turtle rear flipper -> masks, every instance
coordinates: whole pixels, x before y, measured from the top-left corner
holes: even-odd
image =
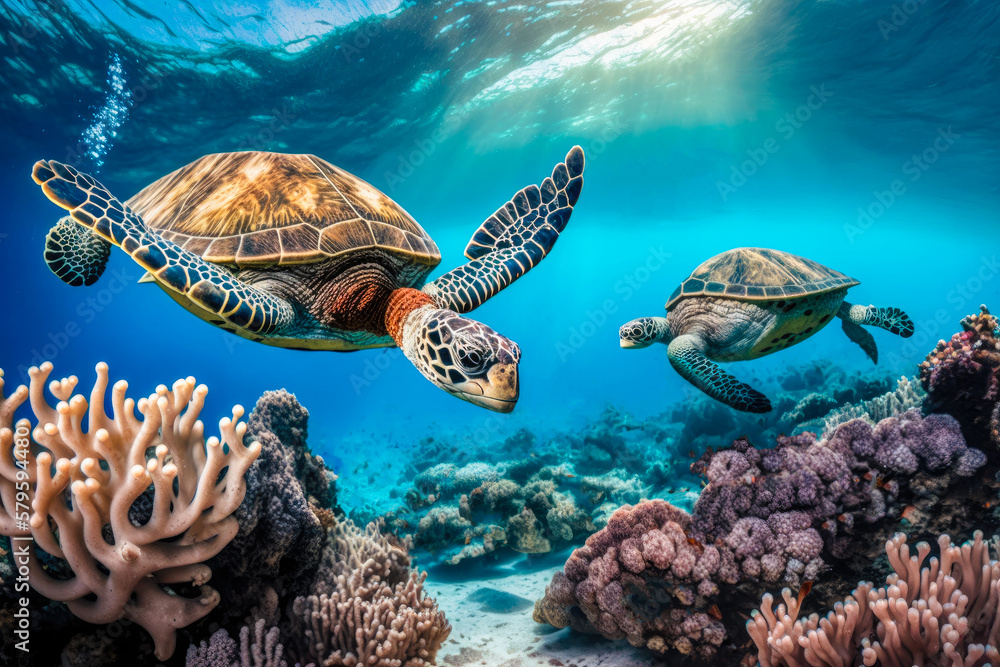
[[[447,273],[425,286],[424,291],[431,295],[437,304],[460,313],[471,311],[524,275],[547,255],[566,226],[583,186],[584,152],[576,145],[540,186],[531,185],[521,190],[484,222],[473,235],[464,253],[472,261]]]
[[[876,342],[874,338],[867,330],[847,319],[842,319],[842,327],[844,332],[848,338],[860,346],[871,360],[876,364],[878,363],[878,352]]]
[[[62,280],[72,286],[90,286],[98,280],[105,270],[112,245],[98,235],[78,224],[69,216],[65,216],[52,227],[46,236],[44,258],[51,271]]]
[[[882,307],[853,305],[845,301],[840,306],[838,316],[857,325],[876,326],[904,338],[910,338],[914,332],[914,324],[907,314],[899,308],[891,307]]]
[[[233,326],[260,335],[272,334],[287,326],[294,319],[294,309],[286,300],[241,282],[225,269],[207,262],[197,255],[186,250],[150,231],[142,219],[127,206],[119,201],[92,177],[55,161],[39,161],[34,166],[32,176],[51,200],[67,210],[76,222],[126,251],[137,263],[152,274],[162,285],[179,293]]]
[[[713,398],[741,411],[753,413],[765,413],[771,411],[771,405],[766,396],[732,376],[706,357],[702,351],[701,340],[694,335],[686,334],[673,339],[668,346],[668,357],[671,364],[680,375]]]

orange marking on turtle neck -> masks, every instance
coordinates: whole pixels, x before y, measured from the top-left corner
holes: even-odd
[[[419,290],[411,288],[400,288],[393,291],[389,298],[385,311],[385,325],[388,333],[398,345],[402,345],[401,336],[403,324],[407,316],[414,310],[425,305],[433,304],[433,299],[427,294]]]

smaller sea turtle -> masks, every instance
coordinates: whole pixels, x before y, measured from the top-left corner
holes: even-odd
[[[909,317],[898,308],[852,305],[844,300],[847,290],[860,282],[814,261],[781,251],[759,248],[736,248],[705,261],[673,292],[666,304],[667,317],[640,317],[620,327],[620,345],[624,348],[644,348],[655,342],[667,343],[670,363],[681,376],[714,398],[744,412],[763,413],[772,410],[767,397],[724,371],[714,361],[726,362],[754,359],[785,349],[808,338],[828,324],[834,316],[841,318],[844,332],[877,364],[877,348],[873,336],[859,325],[876,326],[908,339],[915,329]]]

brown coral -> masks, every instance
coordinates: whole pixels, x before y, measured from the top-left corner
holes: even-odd
[[[376,524],[370,524],[364,532],[349,521],[343,521],[330,531],[329,545],[317,576],[314,594],[296,598],[293,605],[293,631],[301,638],[298,648],[299,662],[334,667],[426,667],[434,664],[435,657],[452,628],[433,599],[426,597],[422,586],[426,575],[410,569],[408,554],[382,535]]]
[[[203,617],[219,603],[219,594],[205,585],[212,573],[204,562],[219,552],[234,536],[239,528],[232,514],[245,496],[244,473],[260,452],[259,443],[244,447],[243,407],[233,407],[233,417],[220,420],[221,438],[203,439],[204,426],[198,419],[208,389],[188,377],[137,402],[126,398],[127,383],[120,381],[111,390],[112,417],[105,413],[104,404],[108,380],[107,364],[99,364],[89,403],[81,394],[74,395],[76,376],[49,383],[49,391],[60,401],[54,409],[43,394],[52,364],[30,369],[30,388],[22,386],[5,399],[0,370],[0,533],[14,538],[28,559],[32,589],[51,599],[64,602],[77,617],[99,625],[125,618],[135,621],[153,635],[159,660],[173,655],[177,630]],[[62,561],[72,576],[56,576],[39,562],[38,550]],[[28,399],[37,424],[36,428],[26,418],[13,425],[14,412]],[[195,599],[177,595],[171,585],[191,585],[201,593]],[[30,520],[24,504],[31,504]]]

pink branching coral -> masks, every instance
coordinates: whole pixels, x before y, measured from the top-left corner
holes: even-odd
[[[245,495],[243,475],[261,450],[258,442],[244,447],[243,407],[233,407],[233,417],[220,420],[221,438],[204,439],[204,425],[198,420],[208,389],[191,378],[176,381],[171,391],[161,384],[153,394],[136,402],[126,397],[127,383],[119,380],[111,391],[112,416],[104,412],[108,365],[99,364],[90,400],[75,394],[76,376],[49,383],[49,390],[60,402],[53,408],[43,393],[53,365],[46,363],[30,370],[30,387],[22,386],[5,399],[0,370],[0,533],[16,539],[15,549],[27,545],[32,590],[50,599],[65,602],[72,613],[90,623],[105,624],[127,617],[152,634],[158,659],[164,660],[174,653],[177,630],[205,616],[221,601],[217,592],[205,585],[212,573],[204,562],[219,552],[237,533],[238,523],[232,515]],[[28,399],[37,424],[33,427],[27,418],[14,423],[15,411]],[[171,585],[193,586],[200,594],[193,598],[178,595]]]
[[[932,547],[924,542],[918,543],[912,556],[904,534],[897,534],[886,543],[886,552],[894,572],[886,580],[886,585],[876,590],[868,583],[862,583],[844,603],[839,603],[824,619],[815,614],[796,621],[802,595],[794,599],[787,588],[782,593],[785,603],[773,609],[773,596],[765,595],[760,609],[746,625],[758,652],[757,657],[762,667],[851,666],[857,664],[859,654],[865,666],[900,667],[919,665],[930,667],[977,667],[1000,663],[1000,613],[1000,562],[991,560],[981,532],[975,532],[974,540],[961,546],[953,545],[946,534],[939,537],[940,558],[933,558],[924,566]]]
[[[772,609],[773,597],[770,593],[764,595],[760,609],[747,624],[747,629],[758,650],[757,659],[762,667],[854,667],[862,640],[871,635],[873,624],[872,615],[867,605],[867,597],[872,585],[864,582],[842,603],[838,602],[826,617],[813,614],[807,618],[797,619],[804,595],[801,591],[797,598],[787,588],[782,591],[784,602]]]

